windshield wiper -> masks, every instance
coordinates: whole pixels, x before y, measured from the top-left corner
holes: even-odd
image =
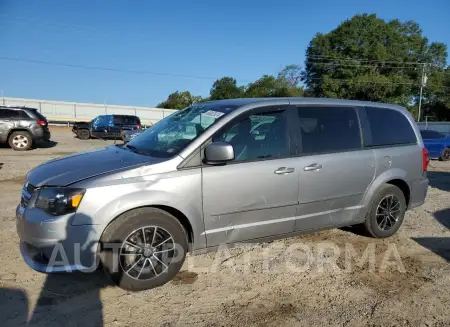
[[[148,154],[141,151],[136,147],[132,145],[126,144],[125,147],[129,149],[133,152],[138,154],[147,155],[148,155]]]

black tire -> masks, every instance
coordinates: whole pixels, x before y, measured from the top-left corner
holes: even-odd
[[[386,238],[395,234],[398,230],[403,222],[406,210],[406,203],[405,196],[402,191],[396,185],[386,184],[380,188],[375,196],[370,210],[363,225],[366,232],[373,237],[378,238]],[[393,218],[395,214],[395,221],[390,218],[385,218],[383,215],[386,211],[378,207],[381,203],[382,207],[387,206],[385,201],[393,201],[395,204],[394,198],[398,200],[398,209],[396,205],[394,210],[398,210],[398,212],[392,213]],[[386,229],[389,221],[390,228]],[[386,224],[383,223],[383,219],[386,219]]]
[[[86,140],[90,139],[90,134],[89,130],[85,129],[80,129],[77,133],[78,138],[82,140]]]
[[[9,137],[8,142],[10,146],[13,150],[20,151],[24,151],[28,150],[32,147],[33,141],[32,137],[30,133],[26,131],[14,131]]]
[[[445,148],[442,153],[439,159],[441,161],[449,161],[450,159],[450,148]]]
[[[179,271],[183,265],[188,247],[188,241],[186,231],[179,221],[173,216],[167,212],[156,208],[138,208],[125,213],[112,222],[106,229],[102,236],[101,241],[102,244],[100,254],[100,258],[103,269],[112,282],[121,288],[130,291],[138,291],[150,289],[163,285],[172,279]],[[144,226],[147,236],[154,233],[153,225],[159,228],[158,233],[164,231],[169,233],[173,240],[173,245],[177,243],[177,249],[173,253],[175,259],[165,261],[161,252],[159,259],[166,263],[166,267],[156,262],[154,258],[155,254],[148,255],[140,254],[131,258],[132,262],[127,266],[121,260],[128,260],[128,256],[122,256],[118,254],[123,252],[122,246],[131,248],[123,243],[135,232],[139,232]],[[131,266],[141,259],[145,259],[142,266],[139,261],[135,270],[134,267],[129,275],[126,270]],[[162,240],[158,235],[156,239],[153,235],[147,239],[146,245],[154,245],[153,240]],[[144,270],[144,277],[149,277],[146,279],[137,279]],[[131,273],[136,273],[140,270],[139,275],[132,277]],[[111,250],[113,248],[119,249],[115,251]],[[148,241],[151,237],[153,241]],[[157,274],[159,268],[159,274]]]

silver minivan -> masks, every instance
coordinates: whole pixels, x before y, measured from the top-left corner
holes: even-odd
[[[23,258],[30,267],[40,272],[93,271],[100,265],[115,283],[124,289],[137,291],[162,285],[174,277],[181,268],[187,252],[215,248],[224,244],[264,241],[324,229],[360,224],[372,237],[381,238],[392,236],[403,222],[405,211],[423,204],[428,188],[427,170],[428,157],[418,129],[411,115],[402,106],[343,100],[303,98],[271,98],[222,100],[195,104],[163,119],[125,145],[116,145],[47,162],[29,172],[16,213],[18,231]]]

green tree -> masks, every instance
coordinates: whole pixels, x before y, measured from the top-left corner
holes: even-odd
[[[209,99],[212,100],[239,98],[243,96],[244,91],[242,87],[238,87],[235,79],[231,77],[223,77],[223,78],[216,80],[212,86]]]
[[[158,104],[157,106],[158,108],[175,109],[182,109],[187,107],[191,105],[195,102],[201,102],[202,98],[198,96],[193,96],[189,91],[185,91],[181,92],[177,91],[168,96],[167,100]]]
[[[292,65],[287,65],[283,70],[278,73],[278,78],[286,80],[289,86],[289,87],[293,88],[298,87],[302,79],[302,70],[300,66],[299,65],[291,64]]]
[[[395,20],[387,22],[373,15],[357,15],[341,24],[337,28],[326,34],[317,34],[311,41],[306,52],[304,79],[309,92],[314,96],[389,102],[406,105],[416,101],[421,77],[421,66],[413,63],[429,63],[432,71],[445,68],[447,55],[446,46],[441,43],[430,43],[428,39],[423,36],[418,24],[412,21],[402,22]]]
[[[426,87],[424,89],[424,116],[431,116],[432,119],[450,121],[450,66],[445,69],[435,69],[429,76]]]
[[[292,87],[289,82],[286,78],[282,76],[276,77],[269,75],[264,75],[264,76],[252,83],[247,86],[245,90],[245,97],[255,98],[258,97],[287,97],[302,96],[303,92],[303,88],[296,86]]]

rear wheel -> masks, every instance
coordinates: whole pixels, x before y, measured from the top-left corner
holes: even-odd
[[[442,161],[446,161],[450,160],[450,148],[445,148],[442,153],[439,159],[440,160]]]
[[[78,138],[82,140],[88,140],[90,138],[90,134],[89,130],[85,129],[82,129],[77,132],[77,134]]]
[[[403,192],[396,186],[389,184],[384,184],[377,193],[373,202],[372,207],[366,218],[364,225],[364,229],[372,236],[376,238],[384,238],[389,237],[396,233],[402,224],[406,210],[406,201]]]
[[[29,132],[23,131],[16,131],[11,134],[9,138],[9,144],[11,148],[17,151],[25,151],[30,149],[32,145],[33,141],[31,136]]]
[[[107,228],[102,237],[102,250],[100,255],[103,267],[106,273],[114,283],[125,290],[134,291],[146,290],[160,286],[171,280],[179,271],[183,264],[188,246],[187,236],[183,227],[175,217],[162,210],[154,208],[142,208],[133,210],[124,214],[111,223]]]

